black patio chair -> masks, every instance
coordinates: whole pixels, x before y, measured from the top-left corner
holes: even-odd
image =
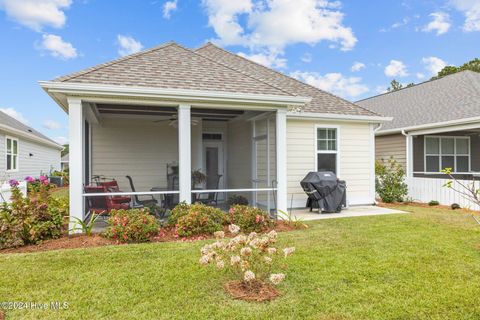
[[[159,204],[158,203],[158,201],[152,196],[150,196],[151,198],[143,200],[140,200],[139,196],[138,195],[134,195],[133,198],[133,206],[138,208],[141,207],[146,207]],[[134,186],[133,179],[130,177],[132,176],[127,175],[126,177],[129,181],[129,182],[132,192],[136,192],[136,190]]]
[[[218,192],[209,192],[206,198],[201,198],[202,194],[201,194],[197,197],[196,202],[199,202],[208,205],[218,206]],[[212,177],[207,177],[207,178],[207,189],[213,188],[212,189],[218,189],[220,180],[222,177],[222,175],[217,175]],[[210,179],[209,178],[213,179],[209,181],[208,180]]]

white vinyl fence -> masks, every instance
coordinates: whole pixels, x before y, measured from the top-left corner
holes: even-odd
[[[11,188],[8,182],[4,182],[0,187],[0,203],[6,202],[9,203],[11,202],[11,194],[12,196]],[[27,195],[27,182],[23,181],[21,181],[20,183],[19,181],[19,186],[20,190],[24,196]]]
[[[408,186],[409,193],[409,197],[416,201],[427,203],[432,200],[436,200],[443,205],[450,205],[455,203],[459,204],[462,208],[466,208],[474,210],[480,210],[479,206],[470,201],[460,194],[444,186],[450,179],[442,179],[424,178],[414,177],[408,178],[404,179]],[[459,180],[459,182],[470,187],[473,181],[465,180]],[[461,190],[463,190],[461,186],[457,183],[453,182],[452,187]],[[476,188],[480,188],[479,182],[475,181]]]

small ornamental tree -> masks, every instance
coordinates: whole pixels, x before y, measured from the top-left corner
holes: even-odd
[[[377,161],[375,165],[376,181],[376,192],[380,197],[382,201],[386,203],[397,202],[403,202],[408,193],[408,185],[404,182],[405,176],[405,172],[401,165],[395,160],[392,158],[386,163]]]
[[[269,284],[276,285],[281,283],[286,277],[284,273],[275,273],[274,271],[278,266],[279,260],[283,260],[295,252],[295,247],[289,247],[282,250],[274,246],[277,241],[277,233],[273,230],[266,234],[259,235],[255,231],[247,235],[239,233],[241,228],[233,224],[228,227],[230,232],[236,236],[230,239],[224,239],[225,233],[222,231],[215,232],[216,242],[204,246],[201,250],[201,257],[199,261],[201,265],[215,265],[217,269],[228,271],[235,276],[237,280],[228,283],[224,286],[231,294],[238,298],[260,301],[272,299],[279,295],[276,289]]]

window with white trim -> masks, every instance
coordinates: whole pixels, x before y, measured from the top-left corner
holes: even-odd
[[[9,171],[14,171],[18,170],[18,139],[7,137],[6,138],[6,170]]]
[[[338,146],[337,139],[337,128],[317,128],[317,171],[329,171],[337,173],[337,150]]]
[[[470,171],[470,137],[462,137],[444,136],[440,137],[436,136],[425,136],[425,172],[439,172],[446,168],[451,168],[452,172],[457,173],[466,173]]]

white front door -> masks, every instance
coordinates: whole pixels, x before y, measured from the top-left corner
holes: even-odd
[[[205,173],[207,177],[206,185],[206,189],[224,189],[225,187],[224,154],[224,148],[223,141],[213,141],[203,140],[203,168],[205,169]],[[224,194],[219,192],[218,196],[218,200],[224,200]],[[221,175],[221,177],[218,181],[218,175]]]

